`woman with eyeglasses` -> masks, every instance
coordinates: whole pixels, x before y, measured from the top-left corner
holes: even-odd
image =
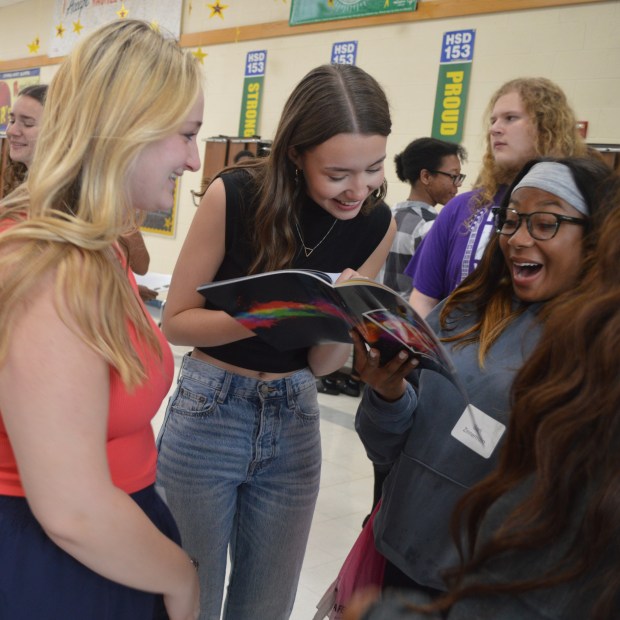
[[[425,369],[416,374],[416,388],[405,379],[418,363],[402,354],[381,367],[378,352],[372,350],[366,355],[359,339],[356,344],[361,377],[372,389],[366,390],[357,413],[356,427],[372,462],[392,468],[383,487],[383,502],[374,520],[375,545],[387,560],[384,585],[419,590],[436,597],[447,589],[442,577],[443,570],[458,564],[458,555],[450,534],[450,517],[457,502],[466,491],[494,469],[510,412],[509,394],[513,378],[537,342],[547,302],[574,289],[587,269],[587,259],[598,238],[601,215],[608,207],[599,206],[601,196],[612,173],[604,164],[590,159],[570,158],[529,162],[517,176],[495,216],[495,229],[478,269],[429,315],[429,323],[446,345],[467,397],[442,375]]]

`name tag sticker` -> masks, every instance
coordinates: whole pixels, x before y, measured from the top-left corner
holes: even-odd
[[[488,459],[493,453],[506,429],[505,425],[489,416],[479,409],[470,404],[465,410],[452,430],[451,434],[455,439],[483,457]]]

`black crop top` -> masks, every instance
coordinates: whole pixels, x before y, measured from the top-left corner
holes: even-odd
[[[359,269],[370,256],[384,237],[390,225],[391,213],[386,204],[379,204],[368,214],[360,214],[350,221],[339,220],[330,232],[312,254],[307,258],[298,240],[299,249],[293,261],[292,268],[313,269],[336,274],[347,268]],[[247,275],[254,253],[251,242],[252,215],[256,207],[256,191],[250,175],[241,169],[222,174],[226,195],[226,211],[225,256],[213,281],[218,281]],[[201,351],[221,361],[251,370],[274,373],[284,373],[296,371],[307,366],[307,348],[283,352],[277,350],[257,338],[250,338],[215,347],[199,347]],[[334,222],[334,217],[307,196],[301,211],[300,222],[303,238],[308,246],[315,247]]]

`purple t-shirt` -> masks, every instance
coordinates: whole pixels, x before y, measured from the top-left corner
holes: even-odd
[[[474,210],[473,199],[479,194],[479,190],[461,193],[448,202],[440,212],[428,234],[424,238],[405,270],[406,274],[412,277],[415,288],[425,295],[440,300],[448,296],[477,265],[481,258],[493,230],[492,216],[489,204],[477,210],[476,216],[471,217]],[[493,204],[498,206],[505,192],[506,187],[501,187],[494,197]]]

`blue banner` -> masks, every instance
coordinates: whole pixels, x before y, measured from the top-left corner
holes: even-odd
[[[332,47],[331,60],[331,64],[344,64],[355,65],[356,63],[357,47],[358,41],[346,41],[342,42],[334,43]]]
[[[457,62],[472,62],[473,58],[474,45],[475,41],[475,30],[463,30],[444,33],[442,47],[440,63]]]

